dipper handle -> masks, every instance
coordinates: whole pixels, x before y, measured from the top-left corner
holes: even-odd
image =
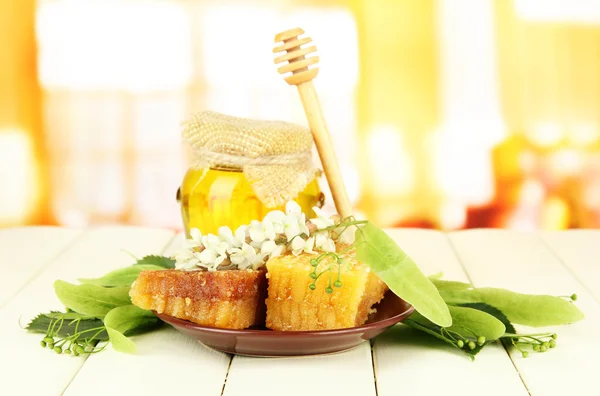
[[[312,81],[318,73],[316,65],[320,59],[316,56],[307,58],[306,55],[316,52],[316,46],[303,46],[312,42],[311,37],[299,38],[304,32],[300,27],[279,33],[275,37],[275,43],[281,43],[273,49],[273,53],[286,52],[275,58],[274,63],[279,64],[287,62],[277,69],[280,74],[292,73],[284,78],[288,84],[297,86],[305,113],[318,151],[337,211],[341,218],[346,218],[352,215],[352,208],[345,187],[319,100]]]

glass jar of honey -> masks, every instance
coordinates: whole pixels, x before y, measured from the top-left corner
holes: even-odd
[[[218,167],[214,166],[209,168],[197,169],[191,169],[186,173],[178,194],[185,231],[188,236],[190,228],[197,228],[204,234],[208,233],[217,234],[219,226],[229,226],[233,231],[241,225],[248,224],[253,220],[262,220],[269,211],[278,209],[284,211],[284,207],[268,208],[256,195],[242,170],[238,168]],[[319,187],[316,177],[306,187],[294,200],[298,203],[308,218],[315,216],[312,207],[322,207],[324,202],[324,196]]]
[[[320,190],[317,179],[320,172],[312,162],[313,139],[310,130],[301,126],[281,121],[272,121],[241,118],[209,111],[205,111],[193,115],[184,125],[182,137],[192,151],[191,167],[186,174],[178,193],[185,230],[189,237],[189,230],[196,227],[204,234],[217,234],[220,226],[227,226],[234,231],[241,225],[249,224],[253,220],[262,220],[269,211],[283,208],[287,201],[294,199],[309,219],[314,216],[312,208],[323,205],[323,195]]]

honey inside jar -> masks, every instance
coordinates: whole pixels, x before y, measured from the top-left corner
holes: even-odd
[[[270,211],[278,209],[284,211],[284,207],[269,208],[264,205],[255,194],[245,175],[240,168],[216,167],[199,169],[189,169],[185,176],[178,194],[185,231],[188,236],[190,228],[198,228],[203,234],[210,233],[217,234],[219,226],[229,226],[233,231],[241,225],[248,224],[253,220],[260,220]],[[293,200],[298,203],[308,218],[315,216],[312,206],[323,206],[323,196],[316,178]]]

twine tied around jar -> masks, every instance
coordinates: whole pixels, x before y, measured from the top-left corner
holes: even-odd
[[[214,167],[241,169],[249,182],[255,194],[266,207],[282,206],[286,202],[295,198],[317,176],[320,171],[313,166],[312,157],[313,138],[311,132],[305,127],[282,121],[270,121],[241,118],[209,111],[195,114],[183,124],[183,140],[193,149],[192,167],[196,169]]]

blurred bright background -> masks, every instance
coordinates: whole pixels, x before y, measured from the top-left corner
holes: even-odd
[[[208,109],[232,115],[306,123],[297,92],[277,74],[272,52],[274,33],[298,26],[305,28],[320,50],[320,75],[315,81],[355,210],[382,226],[412,226],[448,229],[499,227],[524,230],[600,227],[600,0],[289,0],[285,1],[151,0],[0,0],[0,227],[30,224],[55,224],[79,227],[107,222],[181,228],[181,219],[175,193],[188,167],[180,139],[180,123],[193,112]]]

